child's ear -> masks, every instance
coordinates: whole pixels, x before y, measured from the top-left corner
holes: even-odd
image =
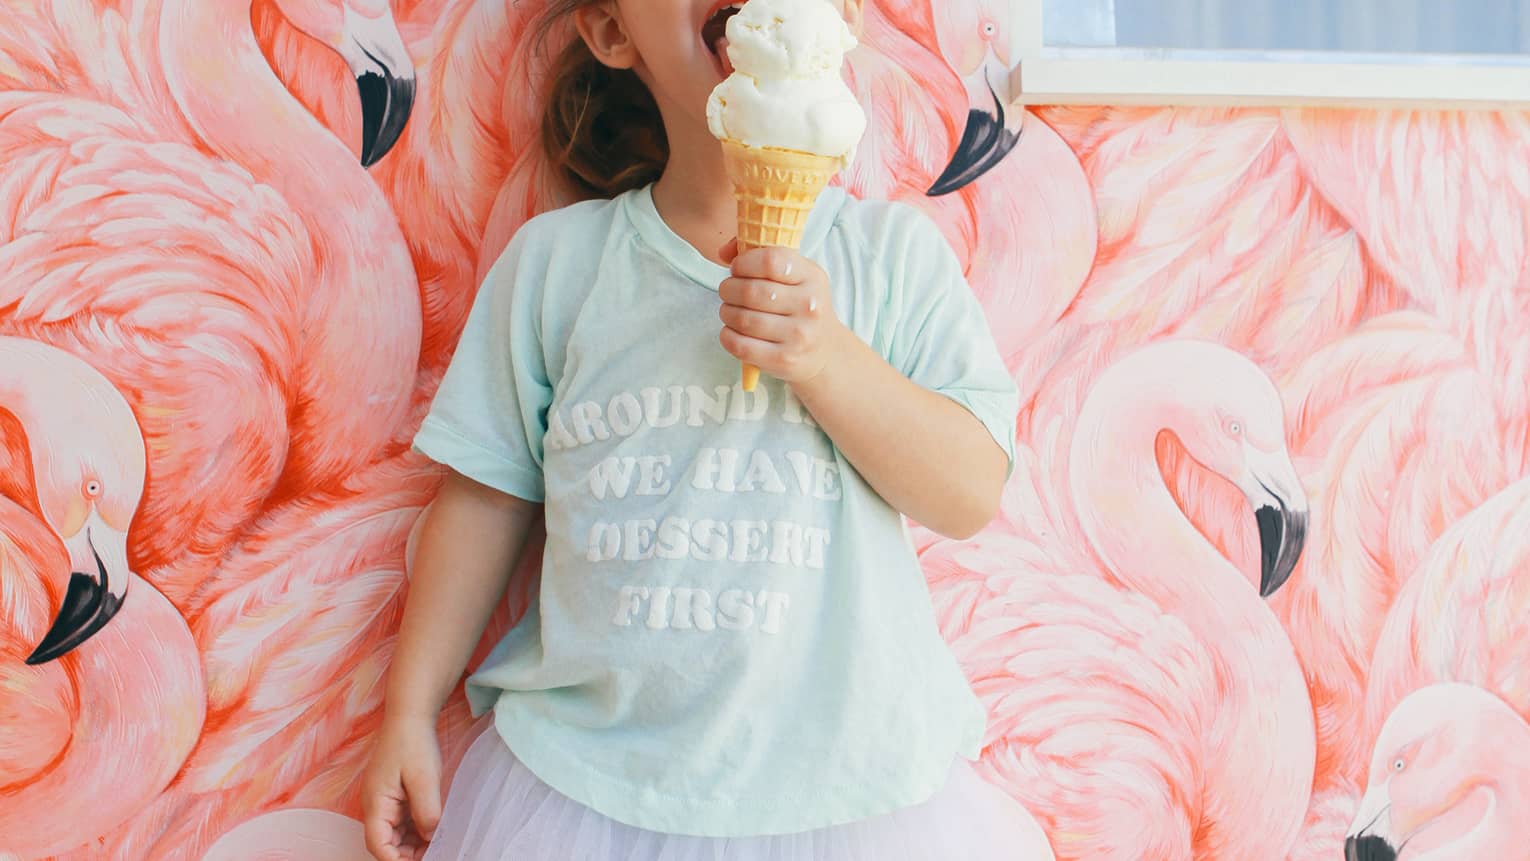
[[[865,0],[844,0],[844,18],[856,40],[862,39],[864,24],[864,6]]]
[[[638,56],[635,46],[627,33],[621,14],[614,0],[582,6],[573,12],[576,27],[579,34],[597,60],[608,67],[620,69],[631,69],[637,64]]]

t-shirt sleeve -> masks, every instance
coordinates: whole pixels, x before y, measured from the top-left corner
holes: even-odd
[[[887,360],[915,383],[953,399],[979,419],[1002,448],[1008,460],[1007,475],[1013,471],[1019,392],[999,353],[983,311],[962,273],[961,264],[933,221],[910,207],[898,206],[896,226],[890,233],[885,258],[891,268],[888,298],[891,330]]]
[[[541,270],[528,259],[522,231],[493,265],[479,289],[457,347],[427,415],[412,443],[418,452],[480,483],[531,502],[542,502],[545,494],[542,466],[547,414],[553,394],[544,360],[539,314],[541,287],[536,274]]]

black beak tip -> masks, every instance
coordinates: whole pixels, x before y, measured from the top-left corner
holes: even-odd
[[[1397,856],[1396,852],[1383,838],[1372,835],[1349,836],[1345,843],[1345,861],[1395,861]]]
[[[356,79],[362,108],[363,130],[361,161],[363,167],[370,167],[382,159],[395,145],[401,136],[410,117],[417,83],[413,77],[403,78],[367,72]]]
[[[927,192],[927,196],[939,196],[956,191],[974,182],[1004,159],[1018,144],[1019,134],[1005,129],[1005,114],[996,97],[995,112],[975,110],[969,112],[967,124],[956,152],[947,166]]]
[[[39,665],[60,658],[79,646],[104,627],[121,608],[122,599],[108,591],[104,579],[78,572],[73,572],[65,597],[53,624],[37,647],[25,660],[26,665]]]
[[[1307,526],[1307,514],[1303,511],[1293,511],[1272,506],[1262,506],[1255,512],[1259,530],[1261,553],[1261,571],[1260,596],[1268,599],[1287,582],[1297,564],[1304,545]]]

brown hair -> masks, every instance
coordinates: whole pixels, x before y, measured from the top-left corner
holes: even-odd
[[[610,198],[657,180],[668,162],[669,148],[659,108],[647,88],[632,70],[613,69],[601,63],[576,33],[551,65],[544,95],[545,110],[541,128],[541,145],[556,177],[579,199]],[[540,50],[573,12],[600,0],[550,0],[535,34]]]

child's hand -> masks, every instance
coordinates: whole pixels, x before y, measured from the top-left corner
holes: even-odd
[[[723,260],[732,260],[732,276],[721,283],[718,291],[723,302],[719,314],[724,326],[719,338],[724,348],[739,360],[757,366],[766,374],[790,383],[800,383],[816,377],[830,364],[852,334],[840,321],[834,311],[828,277],[822,268],[796,251],[784,248],[760,248],[738,255],[736,240],[722,250]]]
[[[380,861],[420,861],[441,815],[441,757],[434,724],[426,721],[385,720],[378,734],[361,786],[365,838],[368,851]]]

